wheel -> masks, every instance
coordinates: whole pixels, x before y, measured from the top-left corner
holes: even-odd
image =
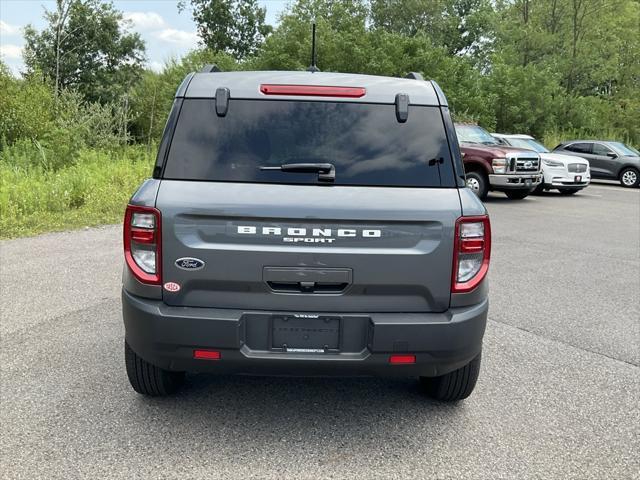
[[[544,191],[544,182],[541,182],[533,191],[532,193],[536,195],[539,195],[543,193]]]
[[[153,396],[161,396],[168,395],[177,391],[184,381],[184,372],[171,372],[158,367],[147,362],[137,355],[125,341],[125,361],[127,374],[131,385],[136,392],[144,395]]]
[[[574,189],[559,189],[560,194],[563,195],[571,195],[575,194],[580,190]]]
[[[473,171],[466,173],[466,186],[474,192],[481,200],[485,200],[488,194],[488,181],[487,177],[483,173]]]
[[[454,371],[444,375],[436,377],[420,377],[420,381],[426,394],[432,398],[441,401],[453,402],[465,399],[472,393],[475,387],[479,374],[481,362],[481,353],[470,362],[470,363]]]
[[[620,174],[620,182],[623,187],[632,188],[637,186],[640,182],[640,177],[639,172],[634,168],[630,167],[624,169]]]
[[[518,189],[520,190],[509,190],[505,191],[505,193],[509,199],[515,200],[519,200],[523,199],[528,196],[531,192],[531,190],[522,190]]]

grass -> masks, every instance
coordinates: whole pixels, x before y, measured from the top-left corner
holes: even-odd
[[[43,168],[35,158],[31,163],[23,158],[12,158],[10,149],[3,151],[0,160],[0,235],[2,239],[33,235],[45,232],[65,230],[121,222],[125,206],[131,195],[144,179],[150,176],[154,159],[144,146],[130,146],[114,152],[95,150],[80,150],[73,164],[54,171]],[[23,152],[19,155],[29,155]]]

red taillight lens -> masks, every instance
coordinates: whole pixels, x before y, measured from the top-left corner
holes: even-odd
[[[486,276],[489,267],[491,244],[491,231],[489,217],[485,215],[470,217],[459,217],[456,223],[453,262],[452,285],[452,293],[463,293],[471,291],[478,286]]]
[[[392,364],[415,364],[416,360],[416,359],[415,355],[399,354],[394,354],[396,355],[391,355],[389,358],[389,363]]]
[[[128,205],[125,214],[123,234],[125,259],[128,267],[136,278],[143,283],[157,285],[161,284],[161,213],[154,208]]]
[[[260,87],[260,91],[265,95],[301,96],[319,96],[334,97],[359,98],[365,95],[366,91],[363,87],[344,87],[324,86],[302,85],[263,84]]]
[[[194,350],[193,355],[194,359],[211,360],[220,360],[221,358],[221,354],[219,351],[207,350]]]

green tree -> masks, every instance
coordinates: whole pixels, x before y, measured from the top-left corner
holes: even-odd
[[[56,98],[60,89],[75,88],[89,101],[109,102],[119,100],[123,95],[139,77],[143,68],[145,45],[138,34],[128,32],[125,28],[122,14],[114,8],[111,3],[105,3],[98,0],[57,0],[55,11],[45,11],[46,27],[40,32],[30,25],[25,28],[25,50],[24,57],[28,73],[40,72],[53,82]]]
[[[257,0],[190,0],[192,15],[197,27],[198,33],[205,47],[215,52],[221,52],[228,53],[240,61],[256,53],[263,41],[272,32],[272,27],[265,23],[266,8],[258,6]],[[186,0],[181,0],[178,4],[179,11],[183,11],[188,8]]]
[[[371,14],[372,22],[375,27],[409,36],[421,33],[429,37],[434,45],[444,47],[450,55],[474,54],[480,51],[486,52],[493,37],[492,26],[493,11],[490,0],[371,0]]]

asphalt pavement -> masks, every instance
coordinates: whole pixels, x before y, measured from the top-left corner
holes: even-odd
[[[121,226],[113,226],[0,242],[0,479],[99,479],[310,478],[417,478],[442,479],[532,478],[621,479],[640,478],[640,191],[605,185],[593,185],[572,198],[551,193],[514,202],[499,194],[492,194],[486,203],[492,217],[493,235],[490,310],[480,381],[471,398],[457,405],[438,404],[423,397],[412,379],[301,379],[191,375],[182,393],[165,399],[145,399],[130,390],[124,369],[120,308]]]

